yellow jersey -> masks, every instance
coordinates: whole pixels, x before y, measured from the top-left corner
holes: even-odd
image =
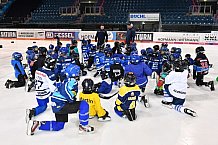
[[[105,115],[106,113],[106,112],[102,106],[101,107],[100,99],[99,95],[96,93],[89,94],[85,94],[82,92],[80,92],[79,95],[80,100],[85,100],[89,105],[89,114],[90,116],[94,116],[98,115],[96,116],[101,117]]]

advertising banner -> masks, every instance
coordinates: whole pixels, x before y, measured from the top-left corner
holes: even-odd
[[[154,35],[153,41],[162,42],[200,42],[200,36],[202,36],[198,33],[175,33],[171,32],[173,33],[159,32],[155,32]]]
[[[75,33],[76,39],[79,40],[86,39],[84,40],[92,39],[90,40],[95,40],[95,38],[97,31],[80,31],[82,32]],[[107,30],[108,36],[108,40],[116,40],[116,32],[108,31]]]
[[[217,34],[215,33],[204,33],[202,34],[201,35],[201,42],[205,42],[214,43],[218,43],[218,32]]]
[[[153,41],[153,33],[140,32],[136,32],[135,41]],[[117,32],[116,35],[116,40],[126,40],[126,32]]]
[[[157,21],[157,23],[160,19],[160,14],[158,13],[130,13],[129,16],[129,20],[132,21],[138,21],[142,22],[145,21],[143,22],[151,21],[149,22],[153,21]]]
[[[26,38],[35,39],[33,38],[38,39],[44,39],[45,37],[45,31],[30,30],[18,30],[17,33],[17,38],[24,38],[24,39]]]
[[[17,38],[17,32],[15,31],[0,31],[0,38]]]
[[[72,32],[68,31],[70,32],[64,31],[55,31],[57,32],[53,31],[46,31],[45,34],[45,38],[48,39],[53,39],[57,37],[57,36],[61,39],[75,39],[75,32]]]

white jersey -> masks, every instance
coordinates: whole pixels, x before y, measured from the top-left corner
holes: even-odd
[[[56,87],[55,85],[54,87],[55,79],[55,74],[50,70],[48,70],[44,68],[40,69],[35,72],[35,81],[36,95],[37,99],[44,99],[48,98],[51,94],[51,93],[55,91]]]
[[[183,72],[178,72],[172,71],[166,76],[165,80],[165,84],[170,84],[169,86],[169,90],[170,94],[177,98],[184,99],[185,99],[187,91],[187,84],[188,70],[184,70]]]

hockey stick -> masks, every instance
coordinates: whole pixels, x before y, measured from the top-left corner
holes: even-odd
[[[103,99],[109,99],[113,97],[118,94],[119,91],[115,93],[110,96],[106,96],[102,94],[99,94],[99,97]]]

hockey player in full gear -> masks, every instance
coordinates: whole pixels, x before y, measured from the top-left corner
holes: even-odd
[[[209,70],[209,61],[205,54],[204,53],[204,47],[200,46],[202,47],[197,47],[196,49],[196,53],[197,55],[195,59],[194,58],[193,73],[193,79],[196,79],[196,85],[199,86],[205,85],[206,86],[210,87],[211,91],[214,91],[215,90],[214,86],[214,82],[213,81],[205,82],[204,81],[204,76],[208,74]]]
[[[100,48],[98,54],[97,52],[94,58],[94,63],[96,67],[97,72],[94,74],[94,77],[96,77],[102,73],[104,66],[104,61],[105,57],[104,50],[103,48]]]
[[[90,44],[88,48],[90,48],[90,51],[88,51],[88,57],[89,55],[88,62],[88,66],[87,67],[89,71],[93,70],[90,68],[93,67],[94,62],[96,54],[97,48],[97,46],[93,44]]]
[[[151,76],[152,72],[152,71],[145,63],[141,62],[140,61],[140,57],[138,55],[135,55],[131,56],[131,64],[127,65],[125,68],[125,74],[129,72],[133,72],[136,77],[136,84],[140,87],[141,91],[140,97],[140,101],[143,102],[145,107],[149,107],[150,106],[148,100],[149,102],[148,97],[145,93],[145,88],[148,82],[147,76]]]
[[[47,57],[45,60],[45,65],[37,70],[36,69],[35,76],[35,84],[36,94],[36,98],[38,105],[37,107],[31,109],[27,109],[26,112],[26,122],[27,122],[33,118],[33,117],[38,115],[45,111],[47,107],[47,103],[49,102],[49,98],[51,94],[55,91],[56,88],[55,83],[56,79],[56,75],[54,71],[54,69],[56,65],[56,60],[50,57]]]
[[[78,90],[78,84],[76,80],[74,79],[75,69],[71,68],[67,69],[66,70],[66,76],[67,76],[63,82],[58,88],[58,90],[54,92],[51,98],[52,104],[52,110],[55,115],[56,120],[54,121],[43,121],[31,120],[28,122],[27,129],[27,135],[34,135],[35,131],[39,129],[39,130],[54,131],[58,131],[63,129],[66,122],[68,122],[68,114],[70,114],[77,113],[79,110],[79,122],[80,120],[79,129],[79,133],[88,132],[94,132],[94,127],[90,126],[89,125],[89,106],[87,102],[85,101],[77,101],[76,97]]]
[[[15,73],[15,77],[19,80],[17,81],[13,81],[8,79],[5,84],[5,87],[9,89],[15,87],[15,88],[22,87],[25,85],[25,81],[27,78],[27,76],[25,72],[24,68],[22,64],[23,57],[21,53],[18,52],[14,52],[12,55],[11,65],[13,66]]]
[[[32,68],[31,71],[31,76],[27,77],[29,78],[26,82],[26,91],[29,92],[35,85],[35,73],[37,69],[38,71],[38,69],[43,67],[45,63],[45,61],[47,54],[47,49],[44,47],[39,47],[39,55],[35,61],[34,62],[31,68]]]
[[[107,48],[106,50],[105,48],[105,57],[103,63],[104,63],[104,67],[103,71],[104,71],[106,76],[108,77],[108,75],[110,71],[110,65],[113,64],[112,53],[112,49],[111,48]]]
[[[118,98],[116,100],[114,110],[117,115],[124,118],[127,117],[129,121],[137,120],[136,119],[135,109],[136,107],[136,102],[140,94],[140,89],[138,85],[136,85],[136,78],[133,72],[129,72],[125,74],[124,79],[124,83],[125,85],[121,87],[118,94]]]
[[[111,119],[111,117],[110,117],[108,112],[101,106],[100,98],[98,94],[94,92],[93,93],[94,83],[92,79],[86,79],[84,80],[83,80],[82,84],[83,90],[84,91],[80,92],[79,96],[80,100],[82,100],[86,101],[89,105],[89,115],[90,117],[88,118],[94,118],[96,116],[98,117],[98,121],[110,121]]]
[[[162,101],[162,104],[170,108],[172,108],[179,112],[187,114],[194,117],[197,115],[196,112],[183,106],[187,92],[187,82],[188,70],[185,70],[182,61],[175,61],[173,65],[174,70],[169,73],[166,77],[165,79],[164,92],[164,97]]]
[[[118,85],[120,88],[121,84],[121,80],[124,76],[124,69],[122,65],[121,64],[121,59],[118,57],[114,57],[116,58],[113,58],[114,63],[110,66],[110,69],[109,76],[111,80],[114,85]]]
[[[68,50],[69,49],[65,47],[61,47],[63,48],[60,48],[60,55],[57,61],[57,68],[60,79],[60,81],[63,81],[65,77],[65,71],[66,67],[70,65],[72,63],[76,64],[75,63],[75,61],[71,56],[67,56]]]
[[[160,73],[160,77],[158,78],[156,87],[154,91],[154,94],[159,95],[164,95],[163,87],[165,80],[166,76],[169,74],[172,69],[172,65],[168,62],[165,62],[162,66],[162,72]]]

